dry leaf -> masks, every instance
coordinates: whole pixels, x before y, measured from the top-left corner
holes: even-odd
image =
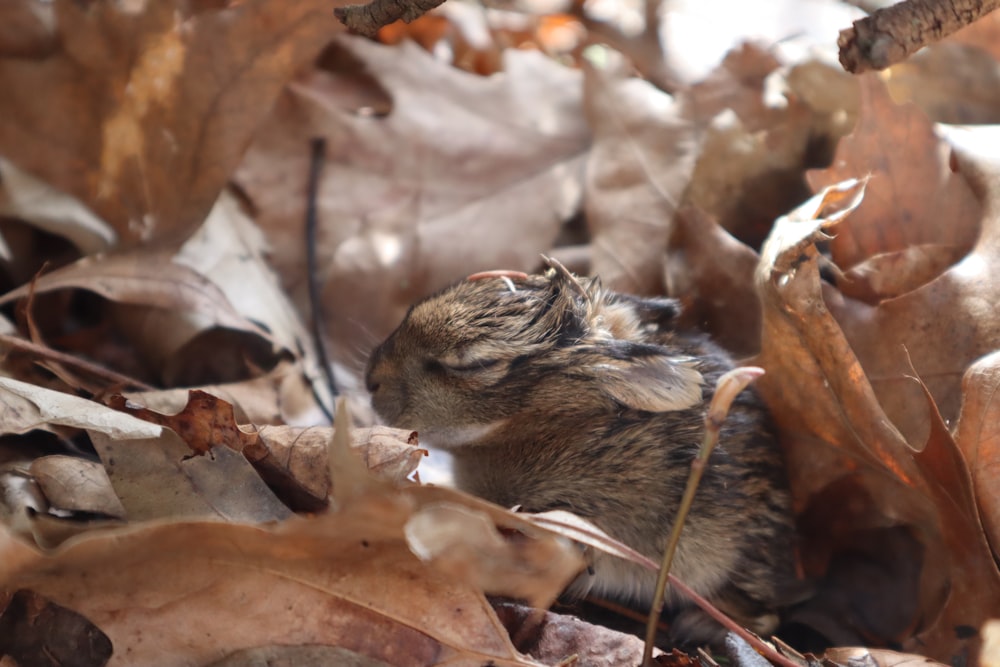
[[[330,477],[328,473],[328,448],[335,430],[325,427],[257,426],[253,424],[238,425],[232,404],[203,391],[190,390],[186,404],[173,414],[165,414],[115,396],[109,402],[114,408],[134,416],[172,429],[192,452],[203,455],[218,447],[226,447],[245,456],[271,488],[276,490],[287,506],[300,511],[316,511],[325,507],[330,490]],[[414,432],[384,427],[350,430],[349,442],[354,452],[348,462],[349,466],[359,455],[365,470],[390,483],[400,483],[415,471],[426,450],[417,448]]]
[[[995,57],[983,49],[946,40],[932,45],[889,69],[891,74],[886,83],[894,100],[913,102],[934,122],[956,124],[994,124],[1000,121],[1000,66]]]
[[[88,400],[0,376],[0,434],[25,433],[33,429],[56,425],[69,426],[107,434],[118,439],[146,439],[160,437],[163,431],[161,427],[132,417]]]
[[[112,654],[113,648],[108,637],[84,617],[70,610],[50,602],[44,598],[29,591],[20,590],[11,595],[0,594],[0,608],[4,609],[0,617],[0,655],[13,659],[17,665],[31,665],[41,667],[68,665],[83,667],[104,665]]]
[[[679,97],[685,109],[684,115],[701,128],[700,151],[685,202],[702,209],[733,235],[754,247],[763,239],[774,219],[805,198],[808,194],[801,177],[801,170],[810,139],[813,113],[796,98],[772,99],[765,95],[765,81],[780,66],[773,54],[755,45],[745,45],[728,55],[713,75]]]
[[[589,66],[584,69],[584,109],[594,133],[594,144],[588,158],[584,210],[592,239],[592,262],[590,270],[612,289],[636,294],[660,294],[664,288],[661,268],[674,214],[694,167],[695,155],[694,128],[680,117],[680,111],[671,98],[646,81],[630,76],[624,59],[616,54],[603,67]]]
[[[844,333],[825,306],[821,292],[815,243],[825,237],[820,230],[831,225],[831,220],[802,218],[780,220],[763,251],[756,282],[764,307],[763,349],[758,361],[768,372],[759,385],[781,428],[798,497],[807,499],[840,479],[856,479],[868,497],[845,498],[833,513],[862,519],[851,523],[828,522],[833,544],[847,545],[849,533],[898,523],[911,528],[924,547],[919,603],[914,616],[918,636],[911,641],[929,655],[949,659],[975,650],[976,639],[955,630],[959,626],[977,627],[997,606],[1000,595],[1000,577],[984,539],[967,472],[928,394],[923,409],[931,408],[931,438],[908,442],[886,417]]]
[[[997,429],[1000,424],[1000,405],[997,401],[1000,378],[1000,352],[994,352],[980,359],[970,367],[963,378],[962,389],[963,402],[955,440],[963,454],[972,478],[975,498],[982,515],[985,531],[995,555],[1000,553],[1000,489],[995,482],[1000,476],[1000,436]]]
[[[684,306],[680,320],[690,326],[710,333],[715,341],[738,357],[748,356],[760,350],[761,302],[753,288],[753,276],[759,259],[756,252],[729,234],[704,212],[694,207],[688,206],[680,210],[675,218],[667,252],[664,271],[668,295],[681,300]]]
[[[548,608],[582,568],[582,559],[568,542],[530,540],[516,535],[502,536],[488,515],[454,503],[427,504],[412,515],[404,528],[409,548],[422,560],[462,581],[487,592],[527,601],[530,606],[542,609]]]
[[[255,378],[235,383],[200,386],[200,390],[233,404],[238,423],[252,423],[257,425],[276,424],[288,424],[302,427],[324,422],[326,418],[319,408],[300,362],[281,361],[268,373]],[[190,389],[181,388],[156,391],[128,392],[125,398],[163,414],[174,414],[181,411],[188,402]]]
[[[141,3],[138,7],[113,3],[78,3],[62,0],[54,3],[53,41],[58,47],[36,60],[0,57],[0,137],[0,152],[19,167],[80,200],[114,228],[123,243],[164,237],[183,238],[200,224],[283,85],[340,28],[326,0],[310,0],[292,5],[276,0],[250,0],[222,9],[177,1]],[[9,52],[10,45],[0,45],[0,53]]]
[[[31,289],[38,294],[59,290],[77,288],[90,290],[112,301],[166,310],[179,315],[187,315],[190,321],[187,326],[196,332],[212,325],[245,331],[270,341],[270,334],[238,313],[217,285],[189,268],[173,262],[168,253],[133,252],[128,254],[84,258],[74,264],[40,276],[32,286],[25,285],[0,297],[0,304],[26,297]],[[183,337],[176,346],[188,340]]]
[[[920,387],[905,378],[915,371],[925,382],[947,424],[958,419],[961,379],[968,366],[977,358],[1000,347],[1000,327],[996,326],[994,265],[1000,252],[1000,220],[992,208],[996,193],[995,168],[992,164],[990,142],[970,132],[972,153],[958,154],[959,173],[946,176],[947,188],[926,204],[937,208],[940,217],[913,219],[905,224],[900,217],[865,218],[872,227],[856,227],[845,236],[856,239],[905,238],[922,228],[937,235],[961,227],[966,195],[960,193],[953,209],[949,192],[962,193],[969,185],[955,183],[955,179],[966,179],[982,202],[981,232],[971,252],[930,283],[873,307],[827,291],[827,302],[868,377],[887,416],[911,444],[925,442],[929,429],[929,419]],[[890,225],[889,231],[879,232],[879,225]],[[909,162],[921,162],[921,156],[911,156]],[[953,220],[955,224],[941,225],[941,219]],[[976,151],[982,151],[986,157],[978,157]],[[841,240],[840,230],[833,244]]]
[[[853,133],[841,140],[833,166],[827,170],[809,172],[810,185],[816,190],[848,178],[870,178],[865,199],[857,213],[839,227],[830,248],[833,261],[845,271],[877,254],[906,250],[913,246],[929,244],[954,246],[958,256],[964,254],[976,239],[981,208],[964,179],[950,170],[947,158],[950,148],[936,136],[931,122],[913,105],[895,106],[876,74],[861,76],[861,109],[858,124]],[[935,275],[910,268],[911,277],[922,281],[896,288],[896,292],[909,291],[928,281]],[[850,282],[838,286],[848,296],[857,297]]]
[[[177,667],[208,664],[235,650],[270,644],[340,646],[397,665],[479,665],[489,661],[499,666],[534,664],[515,652],[483,596],[426,568],[406,548],[401,539],[390,539],[394,525],[397,532],[406,504],[370,502],[348,513],[311,520],[296,519],[273,529],[234,524],[206,523],[146,524],[78,539],[47,558],[16,541],[0,526],[0,587],[17,583],[87,617],[110,638],[115,651],[108,665],[156,664],[166,654]]]
[[[262,522],[285,518],[291,513],[274,495],[242,455],[224,447],[215,447],[205,456],[193,456],[188,445],[169,429],[163,429],[162,435],[154,440],[113,439],[101,433],[90,432],[91,439],[108,473],[116,494],[121,500],[131,522],[163,518],[190,518],[229,521]]]
[[[55,10],[51,3],[35,2],[8,2],[0,6],[0,56],[12,56],[22,58],[44,58],[56,49],[55,20]]]
[[[864,302],[876,304],[884,300],[901,296],[916,286],[928,283],[957,261],[967,252],[967,248],[938,244],[909,245],[901,250],[878,253],[861,262],[842,274],[843,280],[840,284],[845,293]]]
[[[234,652],[219,661],[211,663],[208,667],[297,667],[301,665],[309,665],[313,667],[394,667],[388,663],[341,647],[321,646],[299,646],[274,645],[247,649]]]
[[[81,458],[61,455],[51,455],[38,458],[32,461],[29,471],[41,490],[50,506],[59,510],[102,515],[114,518],[125,518],[125,509],[114,492],[109,477],[101,464]]]
[[[265,329],[277,347],[297,353],[312,390],[326,406],[334,405],[325,377],[321,371],[313,337],[309,334],[265,258],[269,249],[261,231],[240,208],[236,198],[228,192],[223,192],[205,222],[171,260],[175,263],[189,267],[216,285],[225,295],[228,302],[241,316]],[[341,387],[348,384],[343,374],[338,374]]]
[[[68,238],[82,254],[90,254],[108,249],[117,238],[115,232],[79,201],[59,191],[18,168],[8,160],[0,156],[0,214],[23,220],[47,232]]]
[[[574,667],[620,667],[624,665],[637,665],[642,662],[643,642],[634,635],[591,624],[572,616],[547,612],[538,620],[537,610],[506,602],[502,602],[493,606],[500,620],[513,637],[525,634],[525,625],[536,624],[532,628],[533,640],[520,648],[537,660],[546,664],[560,665],[569,656],[576,656],[579,662],[571,663]],[[654,657],[660,653],[659,649],[654,649]]]
[[[836,665],[846,665],[862,667],[943,667],[943,663],[938,662],[920,655],[902,653],[884,649],[871,649],[847,647],[843,648],[831,648],[824,653],[823,658]]]
[[[324,287],[323,304],[338,358],[354,361],[401,320],[406,307],[415,299],[485,267],[530,270],[539,264],[539,254],[550,249],[562,223],[580,206],[582,161],[588,147],[589,133],[580,114],[580,75],[536,53],[506,51],[504,72],[485,79],[457,71],[408,42],[389,49],[358,38],[342,38],[337,45],[354,55],[392,96],[394,107],[386,117],[347,113],[328,97],[327,77],[341,78],[342,74],[314,72],[294,84],[282,98],[234,177],[259,212],[257,219],[274,249],[274,264],[299,305],[305,302],[303,226],[310,137],[327,137],[327,149],[319,198],[318,253],[327,260],[319,277]]]

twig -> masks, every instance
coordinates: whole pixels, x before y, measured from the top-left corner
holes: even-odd
[[[763,369],[755,367],[740,367],[732,370],[723,375],[718,381],[715,392],[705,417],[705,431],[701,448],[691,464],[691,472],[668,540],[658,578],[648,621],[643,663],[647,667],[652,667],[652,652],[655,641],[658,621],[662,612],[671,565],[685,520],[693,503],[694,496],[709,458],[718,442],[722,425],[736,396],[754,380],[764,374]]]
[[[852,27],[841,31],[838,41],[840,61],[845,70],[856,74],[871,70],[881,70],[901,61],[924,46],[939,40],[982,17],[1000,7],[1000,0],[905,0],[897,4],[876,11],[869,16],[854,22]]]
[[[366,5],[352,5],[335,9],[334,14],[344,25],[354,32],[370,37],[374,37],[379,29],[400,19],[407,23],[411,22],[444,2],[444,0],[374,0]]]
[[[582,544],[606,553],[615,555],[651,571],[659,571],[657,563],[647,557],[583,521],[574,521],[568,522],[562,518],[557,519],[544,513],[531,517],[532,523]],[[748,642],[762,655],[781,667],[803,667],[803,665],[786,657],[742,627],[705,599],[673,575],[668,574],[669,584],[709,616],[725,628]]]
[[[145,391],[155,391],[155,388],[140,381],[95,364],[60,351],[19,338],[12,336],[0,334],[0,346],[4,346],[35,354],[39,356],[68,366],[72,366],[90,374],[121,386],[132,387]]]
[[[332,399],[338,396],[338,390],[326,349],[323,310],[321,304],[316,238],[318,221],[317,204],[319,181],[324,159],[326,143],[323,137],[311,139],[310,146],[310,166],[308,178],[305,223],[305,239],[307,262],[308,289],[312,319],[312,334],[319,359]],[[333,423],[333,415],[330,406],[326,406],[317,395],[317,403],[329,420]]]

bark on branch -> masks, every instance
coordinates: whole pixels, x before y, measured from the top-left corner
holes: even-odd
[[[845,70],[854,73],[884,69],[903,60],[922,47],[939,40],[1000,7],[1000,0],[905,0],[897,4],[877,11],[870,16],[855,22],[852,28],[841,31],[838,41],[840,52],[839,59]]]
[[[408,23],[418,18],[430,10],[442,4],[445,0],[374,0],[366,5],[352,5],[334,9],[335,16],[347,27],[353,31],[372,38],[381,27],[388,25],[400,19]]]

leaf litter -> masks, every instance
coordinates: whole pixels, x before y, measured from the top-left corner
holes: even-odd
[[[385,34],[389,46],[342,34],[328,2],[51,3],[17,0],[1,11],[0,55],[0,379],[0,651],[24,664],[69,652],[52,637],[86,638],[85,664],[220,664],[313,646],[328,664],[556,664],[575,654],[581,664],[638,664],[636,638],[512,604],[491,605],[483,591],[548,606],[583,565],[572,539],[630,557],[574,518],[521,516],[448,489],[413,483],[429,460],[413,433],[373,426],[358,379],[368,350],[394,327],[410,303],[465,275],[486,269],[536,270],[542,254],[573,258],[574,271],[597,273],[618,290],[680,298],[685,323],[706,329],[730,351],[767,370],[760,384],[785,450],[800,528],[800,565],[816,591],[788,620],[825,638],[823,659],[834,664],[977,661],[987,620],[1000,616],[1000,504],[997,497],[995,306],[997,143],[987,128],[951,129],[936,122],[994,123],[1000,109],[986,90],[997,75],[996,20],[988,18],[880,76],[851,77],[835,67],[822,32],[851,13],[832,1],[803,4],[816,29],[779,43],[802,18],[775,8],[751,34],[718,30],[698,53],[680,54],[691,34],[661,42],[663,62],[677,66],[677,90],[661,91],[641,77],[649,62],[627,36],[628,12],[608,16],[602,28],[586,17],[492,10],[474,21],[452,9]],[[321,303],[308,300],[303,225],[310,139],[320,135],[328,145],[318,199]],[[671,32],[713,16],[741,16],[723,0],[672,4],[660,17]],[[327,387],[306,322],[323,317],[339,386]],[[90,376],[60,354],[102,366],[134,381],[131,385]],[[324,416],[337,389],[352,406],[333,433]],[[568,29],[578,46],[557,47],[545,21]]]

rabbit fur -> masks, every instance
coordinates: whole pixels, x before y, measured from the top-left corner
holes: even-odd
[[[700,333],[679,332],[673,325],[680,308],[675,300],[635,297],[602,289],[599,279],[576,278],[557,263],[544,275],[486,274],[460,282],[411,307],[401,325],[371,354],[365,378],[376,412],[390,425],[418,430],[422,441],[452,453],[457,486],[500,505],[536,512],[560,509],[575,513],[650,558],[660,560],[703,433],[703,416],[718,377],[733,367],[732,359]],[[783,465],[763,404],[752,390],[745,390],[735,400],[685,523],[672,572],[740,623],[762,634],[775,630],[778,610],[794,596],[793,520]],[[598,552],[589,571],[578,578],[571,593],[592,592],[628,603],[649,605],[657,573]],[[672,638],[685,643],[718,643],[724,636],[721,626],[676,594],[670,600]]]

